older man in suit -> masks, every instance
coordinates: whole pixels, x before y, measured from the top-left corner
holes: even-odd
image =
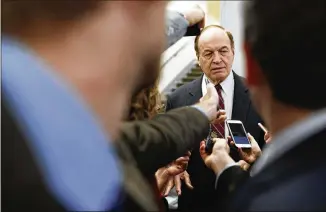
[[[242,121],[247,131],[251,133],[258,141],[261,146],[264,144],[264,134],[259,128],[257,124],[262,121],[252,105],[247,87],[244,85],[243,78],[238,75],[232,70],[232,66],[234,58],[234,42],[232,34],[219,25],[212,25],[204,28],[201,33],[195,40],[195,48],[199,66],[203,72],[202,77],[186,84],[173,92],[167,99],[167,110],[193,104],[199,101],[202,96],[206,93],[206,84],[210,82],[214,84],[220,97],[219,108],[225,111],[227,119],[240,120]],[[213,186],[215,182],[215,174],[205,166],[201,159],[197,149],[192,154],[189,162],[188,171],[194,189],[190,190],[185,187],[182,188],[182,193],[179,197],[178,206],[179,210],[202,209],[211,209],[217,201],[211,195],[214,191]],[[212,137],[220,138],[224,138],[230,134],[224,124],[211,123],[212,133]],[[237,153],[232,151],[232,155],[235,160],[239,159]]]

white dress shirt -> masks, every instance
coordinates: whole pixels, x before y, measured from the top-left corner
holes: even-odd
[[[220,83],[220,84],[222,88],[222,95],[224,102],[225,109],[227,117],[227,119],[232,119],[233,100],[234,94],[234,76],[232,70],[230,73],[224,81]],[[202,94],[203,96],[206,94],[207,90],[206,86],[210,80],[206,77],[208,76],[204,75],[202,81]],[[225,126],[225,136],[228,136],[229,134],[226,124]]]

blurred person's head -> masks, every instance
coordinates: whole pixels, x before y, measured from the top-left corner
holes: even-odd
[[[128,121],[141,120],[150,119],[159,113],[160,110],[162,105],[161,102],[161,97],[158,88],[158,79],[155,83],[143,89],[132,97],[130,110],[129,111]]]
[[[216,84],[225,80],[232,70],[232,66],[234,58],[234,42],[232,34],[224,29],[222,26],[216,25],[211,25],[204,28],[201,32],[201,34],[196,37],[195,42],[195,50],[199,65],[201,69],[210,80],[215,84]]]
[[[247,66],[248,83],[254,104],[272,131],[278,131],[299,120],[310,114],[313,111],[326,107],[326,95],[325,88],[326,70],[325,72],[326,64],[323,54],[326,48],[325,13],[325,0],[318,0],[311,2],[304,0],[291,0],[287,1],[279,0],[270,1],[266,0],[255,0],[247,3],[245,13],[245,46]]]
[[[63,1],[2,1],[2,30],[4,34],[18,39],[28,46],[67,82],[72,85],[95,112],[98,117],[111,136],[116,136],[118,128],[124,112],[127,108],[132,93],[143,86],[152,83],[157,77],[161,51],[163,53],[165,42],[165,25],[164,18],[166,2],[162,1],[100,1],[88,0],[80,1],[67,0]]]

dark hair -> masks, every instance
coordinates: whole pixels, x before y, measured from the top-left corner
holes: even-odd
[[[87,0],[78,1],[74,0],[34,0],[30,1],[26,0],[2,0],[2,30],[5,32],[10,32],[21,28],[28,27],[36,21],[41,20],[64,21],[71,21],[79,19],[86,14],[93,11],[97,8],[101,1]]]
[[[326,106],[326,94],[325,89],[326,71],[325,58],[323,54],[326,48],[325,11],[325,0],[316,0],[312,2],[305,0],[255,0],[246,3],[245,16],[245,39],[251,49],[253,56],[257,61],[272,90],[274,98],[281,102],[296,107],[308,109],[319,109]]]
[[[194,46],[197,58],[199,57],[199,50],[198,41],[202,33],[206,31],[207,29],[214,28],[219,28],[225,31],[230,41],[231,48],[234,49],[234,39],[232,33],[228,31],[223,27],[219,25],[209,25],[207,26],[201,30],[200,34],[197,36],[196,37],[194,41]]]

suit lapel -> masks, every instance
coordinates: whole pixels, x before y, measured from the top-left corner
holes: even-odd
[[[186,104],[184,105],[192,105],[197,103],[202,96],[202,84],[203,74],[201,77],[191,82],[192,84],[188,90],[188,97],[186,99]]]
[[[248,88],[244,85],[243,78],[238,75],[234,72],[233,71],[234,77],[234,95],[233,102],[232,119],[235,120],[240,120],[244,123],[245,123],[247,118],[248,112],[250,108],[251,102],[248,90]],[[198,79],[194,80],[188,90],[188,96],[186,99],[186,104],[184,105],[192,105],[197,103],[202,96],[202,82],[203,76]]]
[[[246,121],[251,102],[247,87],[245,87],[243,80],[240,76],[235,73],[234,74],[234,84],[235,82],[234,89],[234,97],[233,102],[232,119],[235,120],[241,120],[244,124]]]

